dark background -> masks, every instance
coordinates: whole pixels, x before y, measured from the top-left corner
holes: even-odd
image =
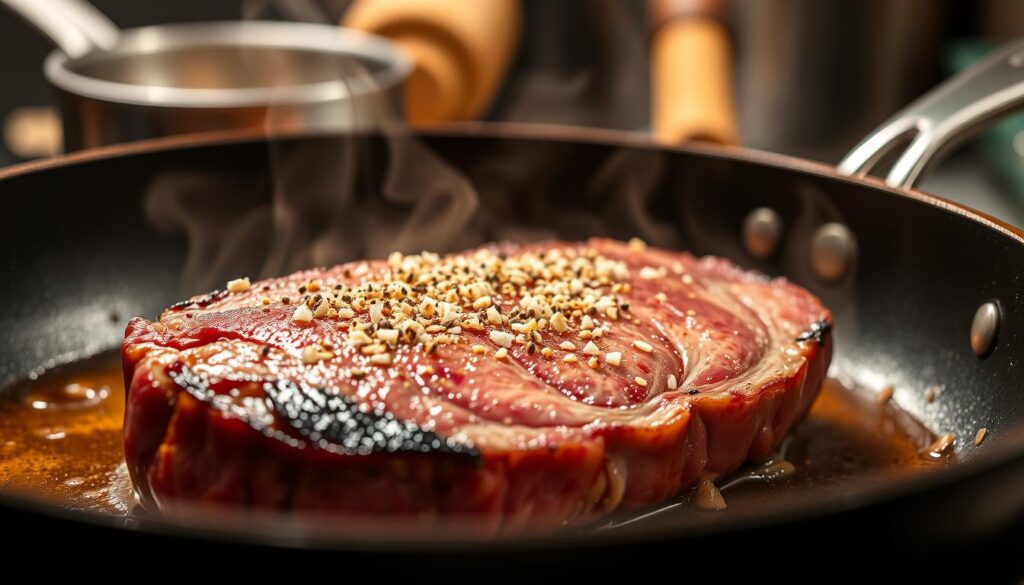
[[[951,73],[950,49],[963,42],[995,44],[1024,32],[1024,4],[1016,0],[924,0],[900,0],[899,7],[916,6],[902,22],[892,23],[892,5],[886,0],[732,0],[732,28],[735,39],[738,105],[744,145],[835,163],[863,135],[904,104]],[[632,130],[646,130],[647,116],[645,0],[524,0],[524,25],[520,51],[491,110],[491,119],[599,126]],[[1018,225],[1024,225],[1024,128],[1021,124],[1016,154],[1012,134],[997,141],[973,141],[924,182],[924,189],[968,204]],[[53,94],[42,73],[43,59],[52,49],[47,40],[7,10],[0,7],[0,75],[4,81],[0,97],[0,126],[15,107],[54,104]],[[301,18],[297,3],[287,0],[176,0],[172,2],[140,2],[136,0],[94,0],[94,4],[122,28],[183,21],[249,18]],[[898,67],[879,48],[887,41],[924,35],[937,35],[932,51]],[[877,96],[871,84],[889,66],[903,87],[881,107],[861,106]],[[775,35],[768,47],[777,50],[783,63],[761,62],[756,65],[769,74],[749,75],[765,45],[756,43],[757,35]],[[339,18],[348,0],[316,0],[316,6],[334,22]],[[593,55],[603,52],[621,56],[617,71],[603,71]],[[0,139],[0,167],[23,161]],[[779,93],[773,108],[751,110],[750,104],[763,102],[765,93]],[[575,95],[565,90],[584,76],[590,85]],[[545,86],[553,95],[530,94],[528,88]],[[759,78],[761,87],[744,81]]]

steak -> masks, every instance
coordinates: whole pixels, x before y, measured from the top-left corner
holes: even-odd
[[[830,313],[811,293],[782,279],[742,270],[725,260],[651,248],[642,243],[594,239],[583,243],[499,244],[448,256],[427,253],[346,264],[249,284],[247,279],[229,282],[228,288],[174,305],[153,322],[138,317],[128,324],[122,351],[127,393],[124,433],[126,460],[136,488],[146,505],[170,513],[181,503],[210,502],[283,510],[343,512],[412,519],[436,527],[470,519],[482,534],[506,535],[588,521],[618,509],[636,508],[680,494],[701,479],[730,473],[746,461],[766,457],[810,407],[831,360]]]

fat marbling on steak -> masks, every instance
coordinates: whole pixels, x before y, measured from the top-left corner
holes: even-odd
[[[473,519],[485,533],[508,534],[594,519],[613,510],[634,508],[680,494],[704,476],[729,474],[746,460],[764,458],[808,409],[818,391],[830,359],[830,313],[811,293],[790,283],[739,269],[726,260],[650,248],[642,243],[595,239],[579,244],[495,245],[448,256],[425,253],[306,271],[262,282],[232,281],[227,289],[176,304],[153,323],[138,317],[129,323],[122,349],[126,383],[125,453],[132,478],[145,503],[167,511],[180,502],[218,502],[261,508],[347,512],[417,518],[441,525],[450,518]]]

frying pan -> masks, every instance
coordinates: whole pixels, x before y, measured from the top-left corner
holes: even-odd
[[[1024,232],[992,218],[909,187],[931,159],[965,130],[1023,101],[1024,43],[1016,43],[913,105],[857,147],[838,168],[760,152],[707,146],[663,147],[634,135],[592,130],[472,124],[429,130],[412,137],[393,130],[340,135],[327,133],[266,138],[242,134],[168,139],[102,149],[0,171],[0,258],[0,331],[0,384],[6,385],[40,368],[120,344],[124,326],[108,315],[154,315],[182,296],[182,269],[189,252],[187,238],[155,227],[143,201],[168,172],[227,178],[212,186],[225,223],[271,201],[281,183],[272,171],[288,150],[323,166],[332,154],[358,149],[348,211],[384,208],[396,218],[411,201],[387,199],[386,168],[396,160],[395,137],[423,146],[446,172],[457,171],[484,201],[497,206],[458,229],[433,236],[433,248],[462,247],[467,233],[500,238],[511,225],[527,237],[641,236],[656,244],[729,257],[739,264],[788,277],[819,295],[835,315],[833,374],[877,390],[884,383],[896,387],[895,402],[935,432],[953,432],[960,462],[941,472],[887,480],[800,501],[773,503],[757,513],[695,522],[670,516],[616,530],[575,532],[515,541],[480,542],[414,541],[384,542],[321,538],[299,532],[270,532],[226,526],[187,528],[150,520],[115,520],[2,494],[0,516],[6,532],[25,530],[85,550],[115,550],[122,554],[168,550],[208,557],[213,538],[219,554],[293,555],[327,550],[332,561],[368,563],[376,572],[423,570],[511,572],[555,565],[579,573],[605,570],[607,558],[690,571],[712,556],[741,556],[750,567],[809,554],[888,553],[922,555],[954,549],[957,559],[1020,551],[1024,523],[1024,398],[1019,371],[1024,363]],[[917,132],[884,181],[859,175],[911,132]],[[937,382],[945,387],[940,405],[928,405],[921,391]],[[979,448],[971,439],[982,425],[990,438]],[[436,188],[421,180],[413,186],[426,192]],[[354,247],[353,256],[374,250]]]

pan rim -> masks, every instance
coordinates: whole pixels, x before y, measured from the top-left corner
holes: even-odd
[[[607,143],[688,153],[776,167],[861,185],[925,203],[974,221],[1024,244],[1024,231],[974,209],[916,189],[895,189],[872,177],[849,177],[840,174],[827,164],[744,148],[697,144],[681,146],[659,144],[639,133],[612,130],[569,128],[560,126],[473,122],[432,127],[417,133],[427,136],[462,136],[482,138],[544,139],[561,141]],[[854,509],[860,509],[924,492],[978,475],[1024,458],[1024,441],[1017,435],[984,456],[972,458],[948,469],[923,475],[906,481],[888,483],[864,490],[854,502],[824,501],[815,506],[722,522],[718,525],[668,528],[627,533],[635,541],[693,537],[699,534],[724,533],[793,522]],[[273,546],[326,548],[399,552],[454,551],[462,552],[574,547],[605,546],[622,542],[622,534],[614,531],[486,542],[454,540],[433,542],[410,541],[290,540],[264,534],[244,534],[176,525],[169,522],[146,521],[140,528],[164,535],[196,539],[230,539],[234,541]],[[53,169],[68,168],[87,163],[158,152],[222,145],[268,139],[264,132],[234,130],[200,135],[168,137],[105,147],[0,169],[0,181]],[[118,528],[118,518],[67,509],[12,494],[0,494],[0,508],[14,508],[90,524]],[[309,136],[314,134],[306,132],[269,137],[270,139]],[[407,128],[400,126],[384,130],[408,132]]]
[[[979,223],[1024,245],[1024,229],[969,206],[917,188],[901,189],[888,186],[882,178],[867,175],[851,176],[839,173],[835,166],[807,159],[745,147],[699,142],[680,144],[660,143],[644,132],[535,123],[470,121],[436,124],[414,129],[402,123],[384,123],[379,128],[353,129],[350,133],[466,137],[527,139],[613,144],[691,154],[751,163],[810,174],[883,191],[889,194],[918,201]],[[98,147],[39,160],[24,162],[0,168],[0,181],[44,170],[69,167],[84,163],[156,152],[248,142],[281,140],[294,138],[338,135],[344,132],[336,129],[312,130],[283,129],[269,133],[263,128],[244,128],[155,138]]]

